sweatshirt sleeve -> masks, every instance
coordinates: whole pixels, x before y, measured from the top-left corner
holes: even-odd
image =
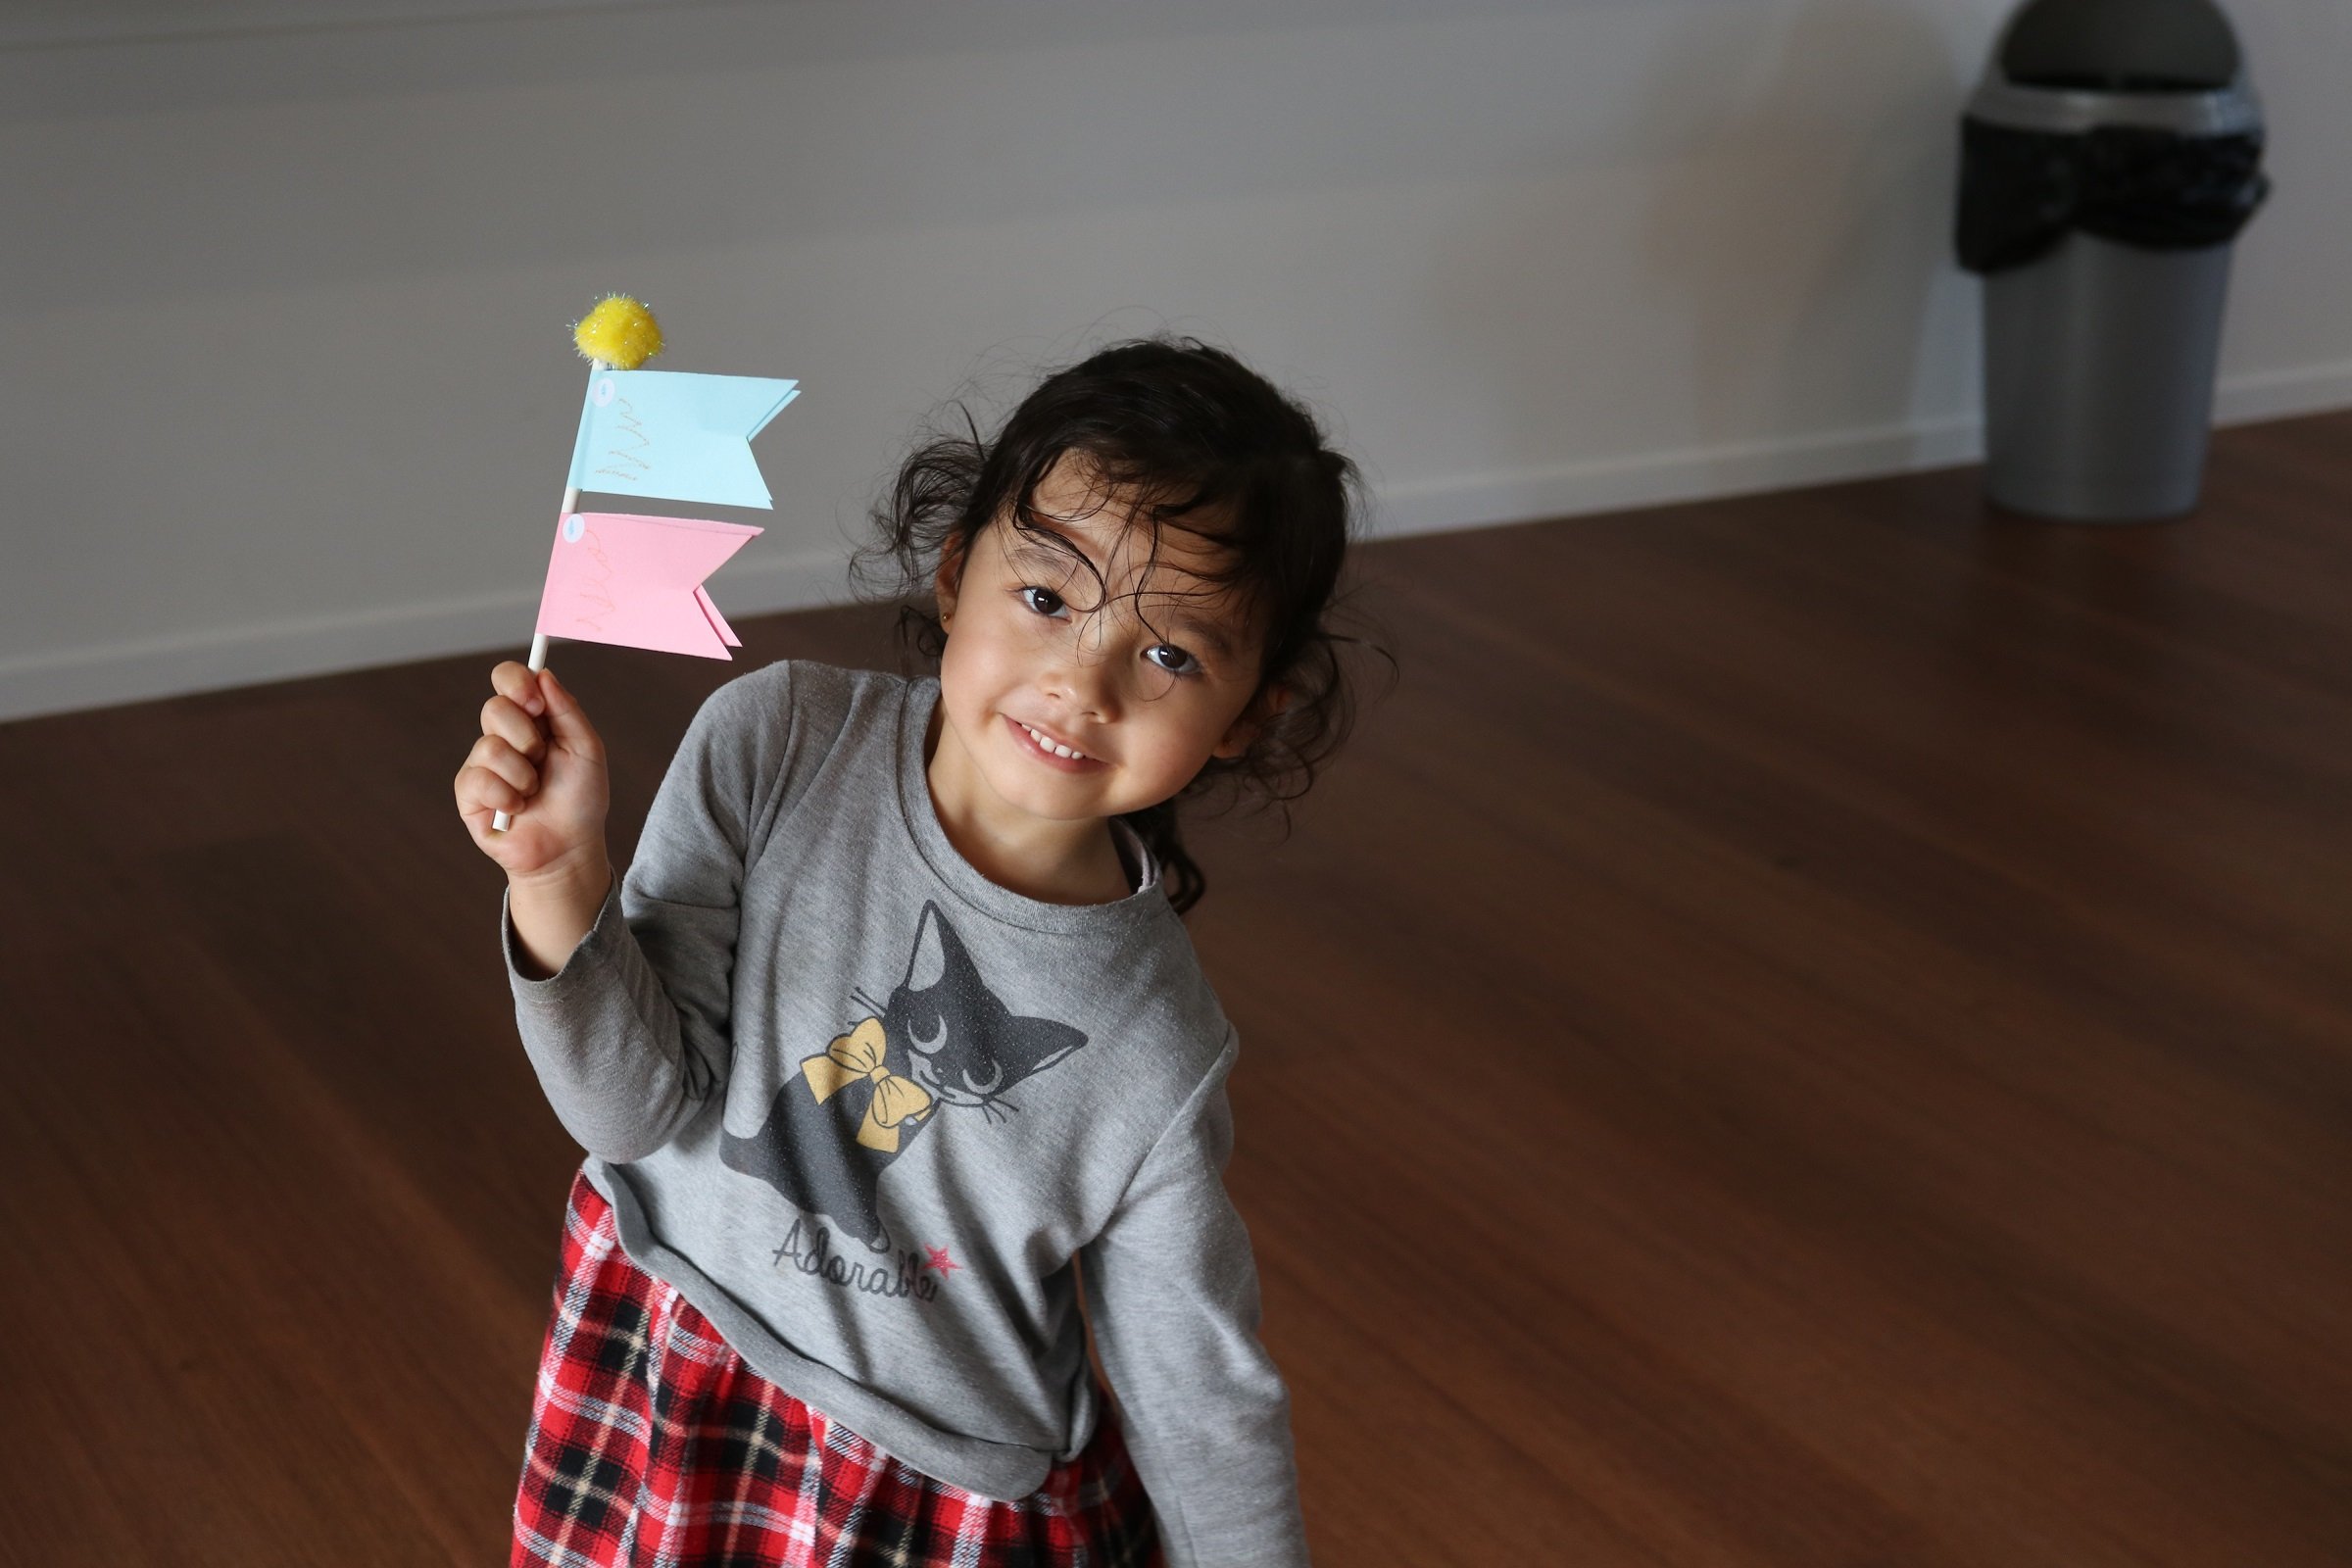
[[[1233,1141],[1224,1084],[1238,1048],[1230,1036],[1223,1055],[1144,1162],[1105,1231],[1082,1252],[1082,1273],[1096,1344],[1123,1418],[1126,1442],[1158,1517],[1169,1568],[1302,1568],[1308,1561],[1298,1497],[1287,1391],[1260,1340],[1257,1277],[1246,1230],[1222,1184]]]
[[[586,1152],[618,1164],[645,1157],[677,1137],[725,1079],[731,1055],[730,1002],[742,885],[761,778],[761,714],[742,680],[715,691],[697,712],[656,794],[628,872],[610,886],[593,927],[555,975],[536,981],[520,972],[510,901],[502,897],[502,939],[521,1042],[560,1121]]]

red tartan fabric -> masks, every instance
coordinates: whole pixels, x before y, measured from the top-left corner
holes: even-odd
[[[610,1206],[580,1175],[572,1184],[553,1317],[546,1338],[514,1518],[514,1566],[711,1568],[726,1564],[995,1568],[1152,1568],[1161,1562],[1152,1511],[1107,1406],[1094,1441],[1076,1459],[1056,1466],[1040,1492],[1016,1502],[995,1501],[928,1478],[840,1427],[744,1365],[698,1309],[630,1261],[617,1244]]]

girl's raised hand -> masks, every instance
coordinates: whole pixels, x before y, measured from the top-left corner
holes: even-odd
[[[597,880],[606,857],[604,830],[610,800],[605,745],[576,700],[551,669],[533,673],[524,663],[509,661],[492,670],[494,694],[481,710],[481,734],[454,780],[458,809],[478,847],[514,878],[540,878],[572,874]],[[512,818],[506,831],[492,831],[493,815],[504,809]]]

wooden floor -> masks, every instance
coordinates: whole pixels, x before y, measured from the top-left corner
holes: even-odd
[[[1364,553],[1403,675],[1279,845],[1261,826],[1203,835],[1212,885],[1195,938],[1245,1041],[1232,1183],[1264,1269],[1268,1341],[1292,1382],[1310,1538],[1327,1565],[2310,1565],[2352,1563],[2352,415],[2237,429],[2217,439],[2204,513],[2153,528],[2050,527],[1986,514],[1972,470],[1381,545]],[[44,1564],[483,1564],[501,1557],[572,1150],[545,1105],[516,1044],[495,930],[501,878],[460,829],[449,793],[496,654],[0,726],[0,1559]],[[619,859],[702,694],[777,657],[888,662],[878,613],[858,612],[743,620],[740,665],[567,645],[558,660],[612,745]]]

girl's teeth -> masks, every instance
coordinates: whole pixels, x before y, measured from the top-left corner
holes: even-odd
[[[1070,748],[1060,746],[1036,730],[1027,726],[1022,726],[1025,730],[1041,748],[1061,758],[1076,760],[1084,759],[1085,755]]]

